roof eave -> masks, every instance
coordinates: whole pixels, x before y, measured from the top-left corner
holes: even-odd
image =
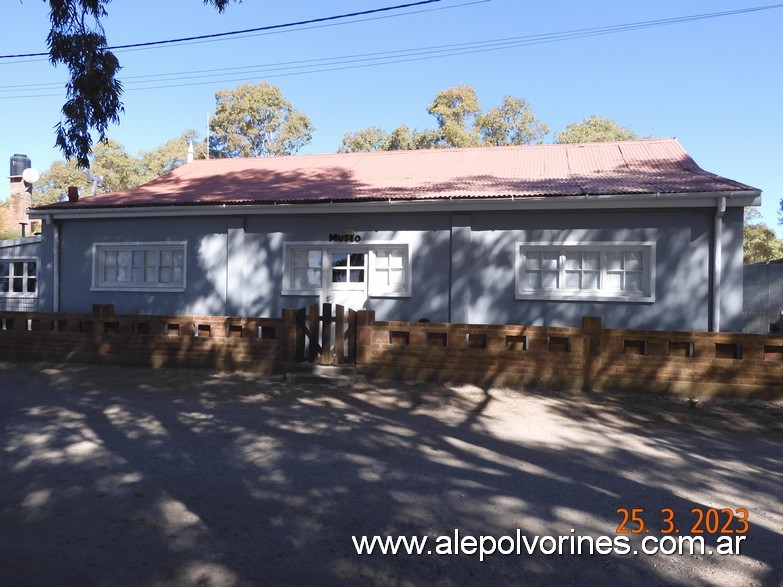
[[[747,190],[683,193],[597,194],[561,196],[516,196],[465,198],[442,198],[407,200],[390,199],[386,200],[351,202],[336,201],[311,203],[301,202],[294,203],[234,204],[219,203],[188,205],[166,205],[111,207],[86,207],[30,209],[27,214],[32,218],[49,220],[58,219],[126,218],[136,217],[195,216],[277,215],[284,214],[362,213],[395,210],[430,212],[462,212],[496,210],[500,211],[524,209],[535,210],[600,209],[617,208],[618,203],[627,209],[715,207],[715,201],[725,196],[728,207],[755,206],[760,204],[761,191],[756,189]]]

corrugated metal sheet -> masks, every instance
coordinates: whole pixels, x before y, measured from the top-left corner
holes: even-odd
[[[402,151],[196,161],[135,189],[84,198],[77,203],[59,203],[41,208],[64,208],[208,204],[342,201],[365,201],[369,200],[551,196],[602,194],[686,193],[753,190],[748,186],[702,170],[674,139],[652,139],[626,142]]]

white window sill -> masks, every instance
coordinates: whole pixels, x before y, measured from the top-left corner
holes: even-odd
[[[168,287],[147,285],[149,286],[130,286],[126,287],[122,286],[94,286],[90,288],[90,291],[103,292],[153,292],[180,293],[186,291],[185,286]]]
[[[604,302],[627,303],[651,303],[655,301],[655,295],[606,295],[571,292],[517,292],[516,299],[521,300],[551,301],[574,302]]]
[[[281,295],[286,296],[319,296],[321,292],[320,290],[303,290],[285,289],[281,291]]]

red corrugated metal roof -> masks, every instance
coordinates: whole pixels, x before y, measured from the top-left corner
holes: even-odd
[[[215,204],[312,203],[332,201],[413,200],[419,199],[553,196],[716,192],[754,190],[748,186],[702,170],[674,139],[648,139],[624,142],[379,152],[258,158],[201,160],[193,162],[138,188],[83,198],[79,202],[51,204],[38,209]]]

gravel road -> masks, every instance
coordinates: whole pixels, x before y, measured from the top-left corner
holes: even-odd
[[[772,403],[703,401],[693,408],[684,400],[638,394],[542,392],[461,385],[372,382],[347,385],[287,383],[273,377],[188,370],[153,370],[73,365],[0,363],[0,584],[7,585],[626,585],[780,585],[783,581],[783,406]],[[353,537],[428,537],[421,554],[357,554]],[[701,529],[725,531],[698,535],[713,554],[642,554],[641,545],[667,547]],[[602,543],[629,553],[588,554]],[[616,533],[627,510],[626,534]],[[728,545],[740,554],[715,554]],[[741,531],[746,509],[748,532]]]

